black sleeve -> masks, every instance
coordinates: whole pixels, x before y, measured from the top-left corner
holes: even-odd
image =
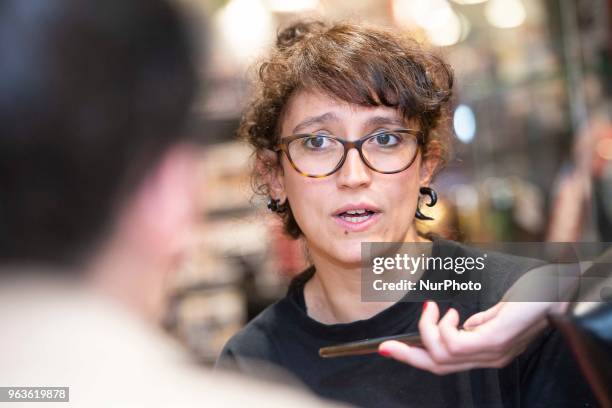
[[[599,406],[595,397],[591,390],[572,353],[559,332],[555,329],[548,328],[542,336],[535,341],[519,359],[521,367],[521,406],[530,407],[595,407]]]

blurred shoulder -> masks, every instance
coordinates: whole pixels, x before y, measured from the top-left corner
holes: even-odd
[[[288,304],[288,299],[284,298],[269,306],[257,316],[231,337],[225,345],[217,361],[216,367],[233,368],[239,364],[240,360],[255,360],[270,361],[276,363],[278,362],[278,349],[276,345],[280,330],[286,329],[286,320],[287,308],[292,307]]]

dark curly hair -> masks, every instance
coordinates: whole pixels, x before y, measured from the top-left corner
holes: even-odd
[[[275,46],[268,57],[259,63],[253,83],[254,98],[247,107],[237,134],[254,148],[255,159],[258,163],[253,172],[252,181],[255,194],[268,195],[270,191],[265,176],[280,166],[279,160],[271,160],[265,152],[276,148],[280,138],[280,124],[285,107],[293,94],[299,89],[315,89],[346,102],[363,106],[384,106],[398,109],[405,119],[417,121],[425,139],[423,154],[424,160],[435,160],[435,171],[439,170],[446,162],[450,148],[448,119],[450,115],[452,90],[454,77],[452,69],[442,58],[400,32],[347,22],[330,24],[319,21],[299,21],[278,32]],[[286,232],[294,239],[302,234],[287,203],[285,212],[280,214],[283,219]]]

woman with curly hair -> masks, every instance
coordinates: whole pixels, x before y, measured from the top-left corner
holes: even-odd
[[[457,350],[445,343],[444,333],[459,329],[460,321],[493,305],[477,299],[471,302],[362,302],[361,293],[362,242],[416,242],[431,243],[431,256],[478,257],[477,249],[418,233],[414,219],[429,219],[419,208],[419,197],[426,194],[435,203],[435,193],[428,185],[446,161],[451,145],[449,123],[454,72],[443,59],[410,38],[395,31],[348,23],[329,24],[316,21],[296,23],[278,33],[276,46],[259,66],[254,98],[244,116],[239,133],[254,149],[255,164],[253,178],[256,192],[269,197],[269,208],[280,216],[290,237],[304,240],[313,265],[294,279],[285,298],[266,309],[227,343],[216,365],[258,375],[258,361],[275,364],[290,372],[319,395],[361,406],[532,406],[545,401],[548,405],[589,403],[592,399],[556,333],[537,326],[538,340],[530,343],[535,334],[521,341],[510,341],[480,350]],[[365,355],[323,360],[318,354],[318,348],[344,342],[405,333],[419,331],[424,345],[404,360],[408,365],[379,355]],[[487,262],[496,270],[481,283],[503,294],[506,285],[534,265],[531,260],[491,253]]]

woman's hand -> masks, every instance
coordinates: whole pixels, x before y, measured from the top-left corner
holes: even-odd
[[[552,311],[560,311],[564,305],[558,302],[501,302],[489,309],[471,316],[463,325],[463,329],[459,329],[459,313],[451,307],[441,319],[439,309],[434,301],[425,302],[418,328],[425,348],[414,347],[395,341],[384,342],[379,347],[379,354],[389,357],[421,369],[440,375],[477,368],[491,367],[500,369],[525,350],[527,346],[547,325],[546,314]]]

